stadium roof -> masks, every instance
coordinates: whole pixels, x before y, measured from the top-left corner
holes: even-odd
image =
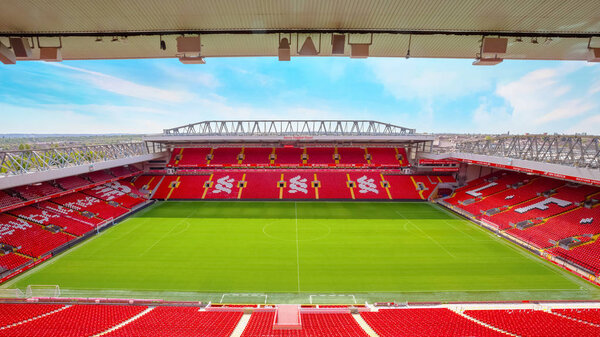
[[[350,56],[350,44],[370,43],[373,34],[368,56],[405,57],[410,49],[410,57],[475,58],[480,51],[482,37],[509,36],[507,52],[501,57],[507,59],[539,59],[584,60],[589,58],[589,46],[600,49],[600,2],[585,0],[566,1],[558,0],[538,0],[534,1],[512,0],[495,1],[485,0],[457,0],[435,1],[409,0],[315,0],[297,1],[233,0],[210,0],[206,1],[184,0],[164,1],[154,0],[104,1],[82,0],[58,0],[49,2],[44,0],[4,0],[0,5],[0,42],[9,46],[8,36],[18,37],[31,36],[30,43],[36,46],[30,59],[39,59],[39,46],[62,46],[62,59],[100,59],[177,57],[176,38],[182,34],[200,35],[202,44],[201,53],[204,57],[248,56],[277,56],[280,37],[290,39],[290,54],[295,57],[307,37],[311,36],[319,56],[332,56],[332,32],[345,33],[345,47],[342,56]],[[164,50],[160,48],[161,37],[165,43]],[[96,41],[102,35],[102,44]]]

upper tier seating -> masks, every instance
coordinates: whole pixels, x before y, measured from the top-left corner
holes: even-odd
[[[276,148],[276,155],[275,164],[278,165],[284,166],[288,165],[292,165],[296,166],[302,164],[302,160],[303,148],[289,148],[291,147],[285,148]]]
[[[486,327],[461,316],[448,309],[442,308],[433,308],[431,309],[381,309],[377,312],[362,312],[361,315],[373,330],[381,337],[412,336],[482,336],[488,337],[493,336],[507,336],[504,334]]]
[[[238,164],[238,156],[241,152],[241,148],[220,147],[213,150],[213,158],[209,163],[211,166],[226,165]]]
[[[74,189],[80,187],[86,186],[91,184],[91,182],[80,176],[73,176],[69,177],[63,178],[57,180],[57,182],[63,189],[68,190]]]
[[[114,179],[114,176],[110,175],[107,171],[103,170],[99,170],[101,171],[97,171],[89,173],[88,176],[91,181],[96,183]]]
[[[54,186],[47,182],[39,183],[39,184],[20,186],[13,189],[18,192],[21,196],[27,200],[31,200],[50,195],[62,192],[61,189]]]
[[[254,165],[258,165],[265,166],[270,164],[270,155],[274,150],[271,148],[243,148],[244,158],[241,164]]]
[[[275,311],[254,311],[251,316],[250,319],[241,336],[244,337],[310,337],[321,337],[325,336],[332,337],[367,337],[367,335],[358,324],[351,314],[341,313],[301,313],[302,330],[273,330],[273,324],[275,315]]]
[[[21,203],[23,202],[23,200],[17,197],[12,196],[6,192],[0,190],[0,207],[5,207]]]
[[[339,164],[350,165],[356,165],[354,164],[363,165],[367,165],[368,161],[365,159],[366,155],[365,149],[361,148],[351,148],[341,147],[336,150],[339,155]]]
[[[10,211],[11,214],[42,225],[55,225],[61,227],[64,231],[75,235],[80,236],[94,229],[93,223],[85,223],[53,211],[31,206],[27,206]]]
[[[120,166],[120,167],[111,168],[110,171],[113,176],[118,177],[126,176],[137,171],[135,168],[131,167]]]
[[[23,219],[4,214],[0,214],[0,243],[8,244],[13,247],[21,247],[18,252],[34,257],[38,257],[54,249],[71,240],[73,238],[60,232],[55,233],[45,230],[41,226]]]
[[[186,149],[175,149],[168,165],[176,166],[181,167],[194,167],[205,166],[207,163],[207,155],[211,152],[212,148],[188,148]],[[178,155],[182,159],[177,160]]]
[[[329,147],[317,148],[312,148],[310,147],[305,149],[308,157],[307,160],[307,164],[311,165],[315,165],[315,164],[327,166],[328,165],[335,165],[334,156],[334,148]]]
[[[14,304],[2,303],[0,306],[0,328],[36,317],[64,307],[63,305],[47,304],[32,304],[28,303],[26,304],[22,303]]]
[[[588,336],[600,336],[600,327],[596,327],[583,323],[539,310],[471,310],[463,312],[467,315],[481,321],[511,333],[522,336],[539,336],[552,337],[577,336],[581,337]]]
[[[199,311],[197,307],[156,307],[150,312],[130,323],[103,336],[118,337],[169,336],[188,336],[211,337],[226,337],[230,336],[242,316],[242,312],[208,311]]]
[[[379,166],[406,166],[408,162],[406,156],[406,152],[403,148],[399,150],[395,148],[368,148],[368,152],[371,156],[371,164]],[[402,155],[403,161],[399,160],[397,156],[398,154]]]
[[[556,313],[576,319],[595,324],[600,325],[600,309],[594,308],[581,308],[579,309],[552,309],[552,312]]]
[[[91,336],[102,332],[144,311],[147,307],[135,306],[93,305],[73,305],[63,310],[54,313],[25,323],[0,330],[0,336],[21,336],[54,337],[58,336],[65,337]]]
[[[117,206],[118,207],[113,206],[102,200],[82,193],[77,192],[71,194],[53,199],[53,202],[60,204],[78,211],[88,211],[105,220],[116,218],[128,212],[127,209]]]

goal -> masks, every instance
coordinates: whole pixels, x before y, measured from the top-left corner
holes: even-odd
[[[23,298],[24,296],[23,292],[19,289],[0,289],[0,298]]]
[[[34,297],[60,297],[60,289],[58,285],[28,285],[26,289],[25,295],[27,298]]]

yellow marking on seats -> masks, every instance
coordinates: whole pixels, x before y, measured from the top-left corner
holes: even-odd
[[[418,185],[413,176],[411,175],[410,177],[415,187],[415,190],[417,190],[421,199],[423,200],[425,199],[423,195],[423,190],[419,190]]]
[[[242,191],[244,187],[240,187],[238,193],[237,199],[241,199]],[[245,181],[246,173],[244,173],[241,180],[244,181]]]
[[[315,195],[316,199],[319,199],[319,192],[318,194],[319,187],[314,187],[315,189]],[[314,181],[317,181],[317,175],[315,172],[314,177]]]
[[[367,159],[369,152],[368,154],[368,150],[365,146],[364,150],[365,154],[365,159],[367,160],[368,164],[371,164],[371,160],[369,159]]]
[[[212,147],[209,153],[209,155],[213,155],[214,151],[214,147],[213,149]],[[207,158],[207,163],[205,164],[209,165],[211,161],[212,160],[208,160]]]
[[[283,187],[279,187],[280,191],[279,192],[279,199],[282,199],[283,195]],[[283,181],[284,179],[284,175],[282,172],[280,179],[280,181]]]
[[[165,201],[169,199],[171,195],[174,190],[174,189],[178,187],[178,184],[177,183],[172,187],[171,188],[171,189],[166,198]],[[176,180],[174,181],[177,182],[179,182],[180,178],[180,176],[177,176]]]
[[[334,147],[334,153],[333,157],[335,164],[339,164],[339,159],[335,159],[336,155],[337,153],[338,155],[338,148],[336,147]]]
[[[243,161],[245,156],[244,157],[244,152],[245,148],[243,147],[242,146],[241,151],[242,159],[238,159],[238,164],[242,164]]]
[[[347,174],[347,186],[350,190],[352,198],[353,199],[355,199],[355,195],[352,187],[350,187],[348,182],[352,181],[351,180],[349,175],[347,172],[346,176]]]
[[[205,199],[205,197],[209,188],[205,187],[203,192],[202,199]],[[212,181],[213,175],[212,173],[209,177],[208,181]]]
[[[275,164],[276,156],[276,149],[274,146],[272,149],[272,153],[271,153],[275,159],[270,159],[270,164]]]
[[[389,188],[390,186],[388,181],[388,187],[385,188],[385,189],[390,200],[392,200],[391,192],[390,192]],[[383,174],[380,173],[380,177],[382,182],[385,181],[384,176],[383,178]]]
[[[143,186],[144,188],[149,189],[149,187],[152,182],[156,177],[157,176],[153,176],[146,185]]]
[[[179,153],[180,157],[180,159],[178,159],[175,161],[175,165],[173,166],[177,166],[180,161],[181,160],[183,156],[183,152],[184,148],[181,148]]]
[[[443,181],[442,181],[440,176],[437,176],[438,181],[441,183],[443,183]]]

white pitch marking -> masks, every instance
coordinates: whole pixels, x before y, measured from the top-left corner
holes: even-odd
[[[300,292],[300,279],[299,274],[300,276],[299,259],[299,248],[298,229],[298,217],[297,206],[297,202],[294,202],[295,208],[295,221],[296,241],[297,261],[297,276],[298,288],[298,292]]]

